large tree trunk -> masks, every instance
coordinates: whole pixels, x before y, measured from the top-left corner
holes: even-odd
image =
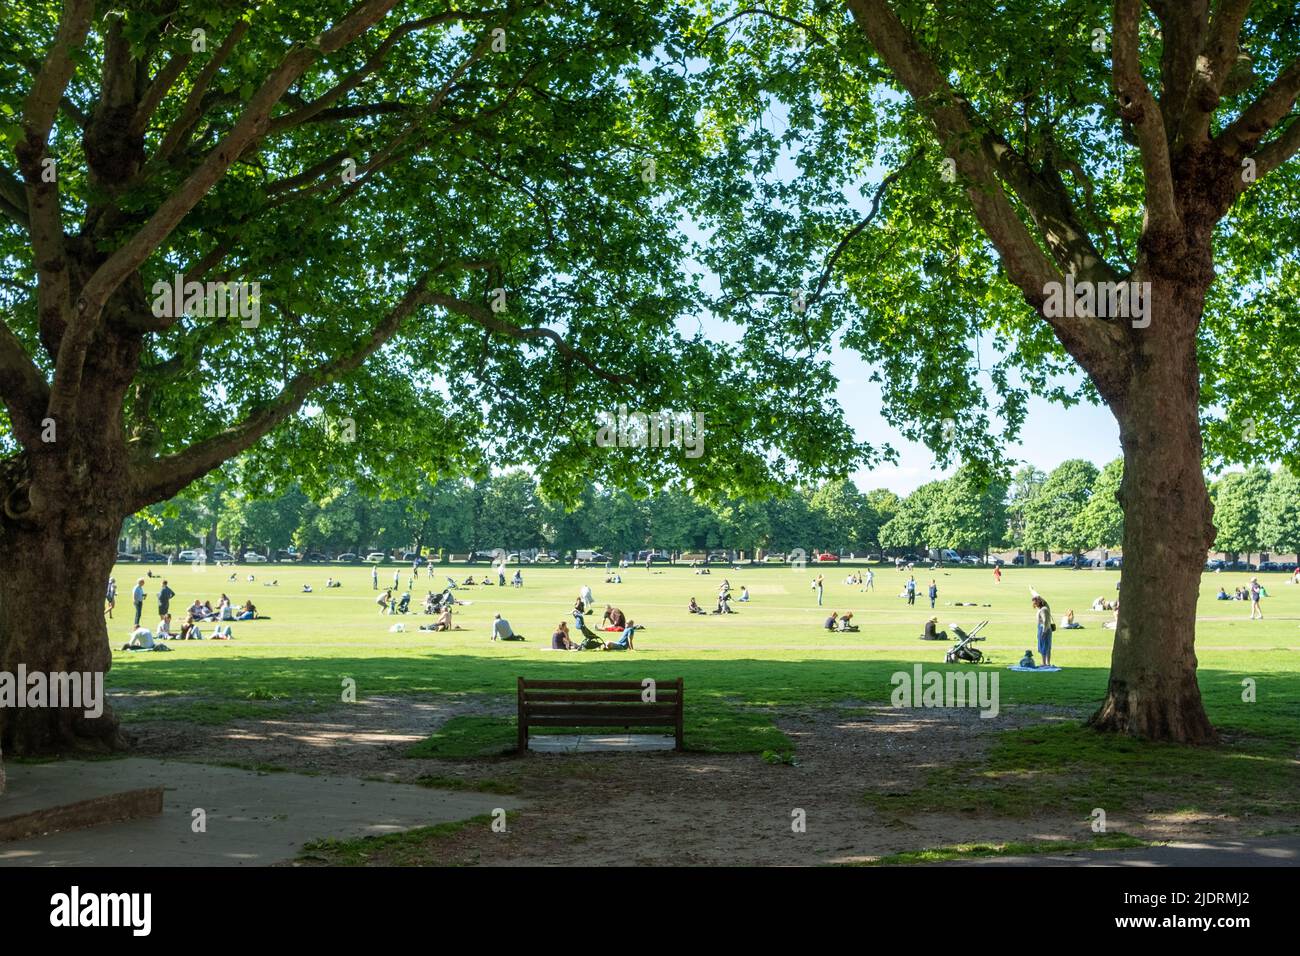
[[[1107,698],[1089,722],[1096,728],[1151,739],[1198,744],[1217,739],[1203,707],[1196,676],[1195,633],[1199,585],[1208,547],[1213,541],[1212,508],[1205,483],[1198,413],[1199,383],[1194,336],[1202,298],[1182,282],[1153,282],[1151,327],[1133,330],[1138,352],[1121,402],[1111,404],[1119,422],[1125,469],[1119,495],[1125,515],[1122,586]]]
[[[0,534],[0,671],[17,676],[21,664],[28,675],[70,673],[106,675],[111,666],[111,651],[104,613],[106,585],[114,564],[121,518],[101,509],[102,502],[80,502],[69,508],[67,498],[40,528],[17,527],[7,520]],[[14,756],[123,749],[128,742],[105,699],[102,717],[86,718],[84,707],[0,708],[0,748]],[[126,640],[133,613],[130,596],[135,580],[119,581],[119,598],[113,626]]]

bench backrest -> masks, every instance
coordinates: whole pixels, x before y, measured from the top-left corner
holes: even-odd
[[[679,747],[682,743],[683,699],[683,680],[657,681],[650,685],[642,681],[550,680],[530,680],[520,677],[518,682],[519,744],[521,750],[526,750],[529,727],[583,727],[674,726]]]

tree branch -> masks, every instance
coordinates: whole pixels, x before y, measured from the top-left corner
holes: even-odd
[[[1137,137],[1144,175],[1147,224],[1161,231],[1175,229],[1181,221],[1174,194],[1169,142],[1161,112],[1141,72],[1139,42],[1142,0],[1114,0],[1113,17],[1114,35],[1113,40],[1112,77],[1121,117],[1132,124]]]
[[[391,309],[364,340],[352,351],[321,363],[293,377],[270,402],[250,412],[242,422],[173,454],[141,463],[134,467],[135,500],[131,503],[134,510],[168,498],[235,455],[247,449],[298,410],[313,391],[331,383],[359,367],[397,332],[408,317],[429,300],[426,290],[427,274],[416,281],[395,307]]]
[[[214,148],[184,182],[162,202],[141,228],[114,251],[86,282],[78,298],[72,318],[60,344],[48,415],[62,424],[72,425],[87,347],[110,295],[137,269],[224,174],[250,143],[264,134],[272,108],[296,80],[316,61],[353,41],[380,20],[399,0],[364,0],[342,20],[309,43],[295,46],[266,78],[225,138]]]
[[[1287,66],[1261,94],[1258,99],[1243,111],[1240,116],[1217,136],[1215,141],[1222,152],[1232,160],[1239,160],[1251,152],[1276,125],[1290,114],[1300,94],[1300,58]]]
[[[1240,34],[1253,0],[1218,0],[1191,84],[1189,99],[1184,113],[1179,137],[1182,142],[1201,143],[1208,140],[1212,117],[1220,102],[1226,82],[1237,62]]]
[[[572,346],[558,333],[546,327],[521,327],[499,318],[488,307],[453,296],[440,293],[429,293],[424,298],[430,304],[437,305],[470,319],[490,332],[519,340],[547,339],[553,343],[557,351],[568,358],[579,362],[595,375],[612,384],[631,385],[635,383],[634,378],[609,372],[598,365],[587,353]]]

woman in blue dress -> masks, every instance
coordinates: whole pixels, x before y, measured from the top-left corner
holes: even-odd
[[[1038,653],[1042,659],[1042,666],[1050,666],[1051,662],[1052,642],[1052,636],[1054,629],[1050,608],[1046,601],[1040,595],[1035,595],[1030,602],[1036,610],[1037,636]]]

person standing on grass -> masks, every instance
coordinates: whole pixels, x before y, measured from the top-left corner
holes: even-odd
[[[874,591],[874,570],[868,569],[866,573],[865,582],[861,590],[864,591]]]
[[[1251,606],[1251,620],[1263,620],[1262,609],[1260,605],[1261,595],[1261,586],[1257,577],[1252,577],[1250,584],[1249,591]]]
[[[400,573],[398,570],[394,570],[394,576],[392,590],[398,590],[400,583]]]
[[[112,613],[115,607],[117,588],[115,578],[110,577],[107,587],[106,594],[106,609],[105,613],[110,620],[112,619]]]
[[[135,612],[134,628],[139,628],[143,605],[146,595],[144,588],[145,582],[145,578],[139,578],[136,586],[133,591],[133,600]]]
[[[930,608],[934,609],[935,607],[938,591],[935,579],[932,579],[928,588],[928,596],[930,603]]]
[[[378,590],[378,575],[377,566],[372,566],[372,590]]]
[[[158,609],[160,618],[168,615],[170,599],[175,596],[175,592],[170,588],[166,579],[164,579],[157,597]]]
[[[1002,575],[1001,565],[995,565],[993,574],[994,580],[995,585],[1000,583]]]
[[[1031,600],[1031,606],[1035,608],[1036,612],[1037,642],[1038,650],[1044,667],[1051,666],[1052,638],[1055,628],[1049,605],[1040,595],[1035,594]]]
[[[594,598],[593,593],[589,585],[584,584],[581,589],[579,599],[582,604],[588,609],[594,606]]]
[[[813,585],[817,593],[817,603],[820,608],[823,604],[824,584],[824,580],[823,575],[819,573]]]
[[[914,577],[909,576],[909,579],[905,586],[905,590],[907,598],[908,605],[914,605],[915,603],[917,586]]]

